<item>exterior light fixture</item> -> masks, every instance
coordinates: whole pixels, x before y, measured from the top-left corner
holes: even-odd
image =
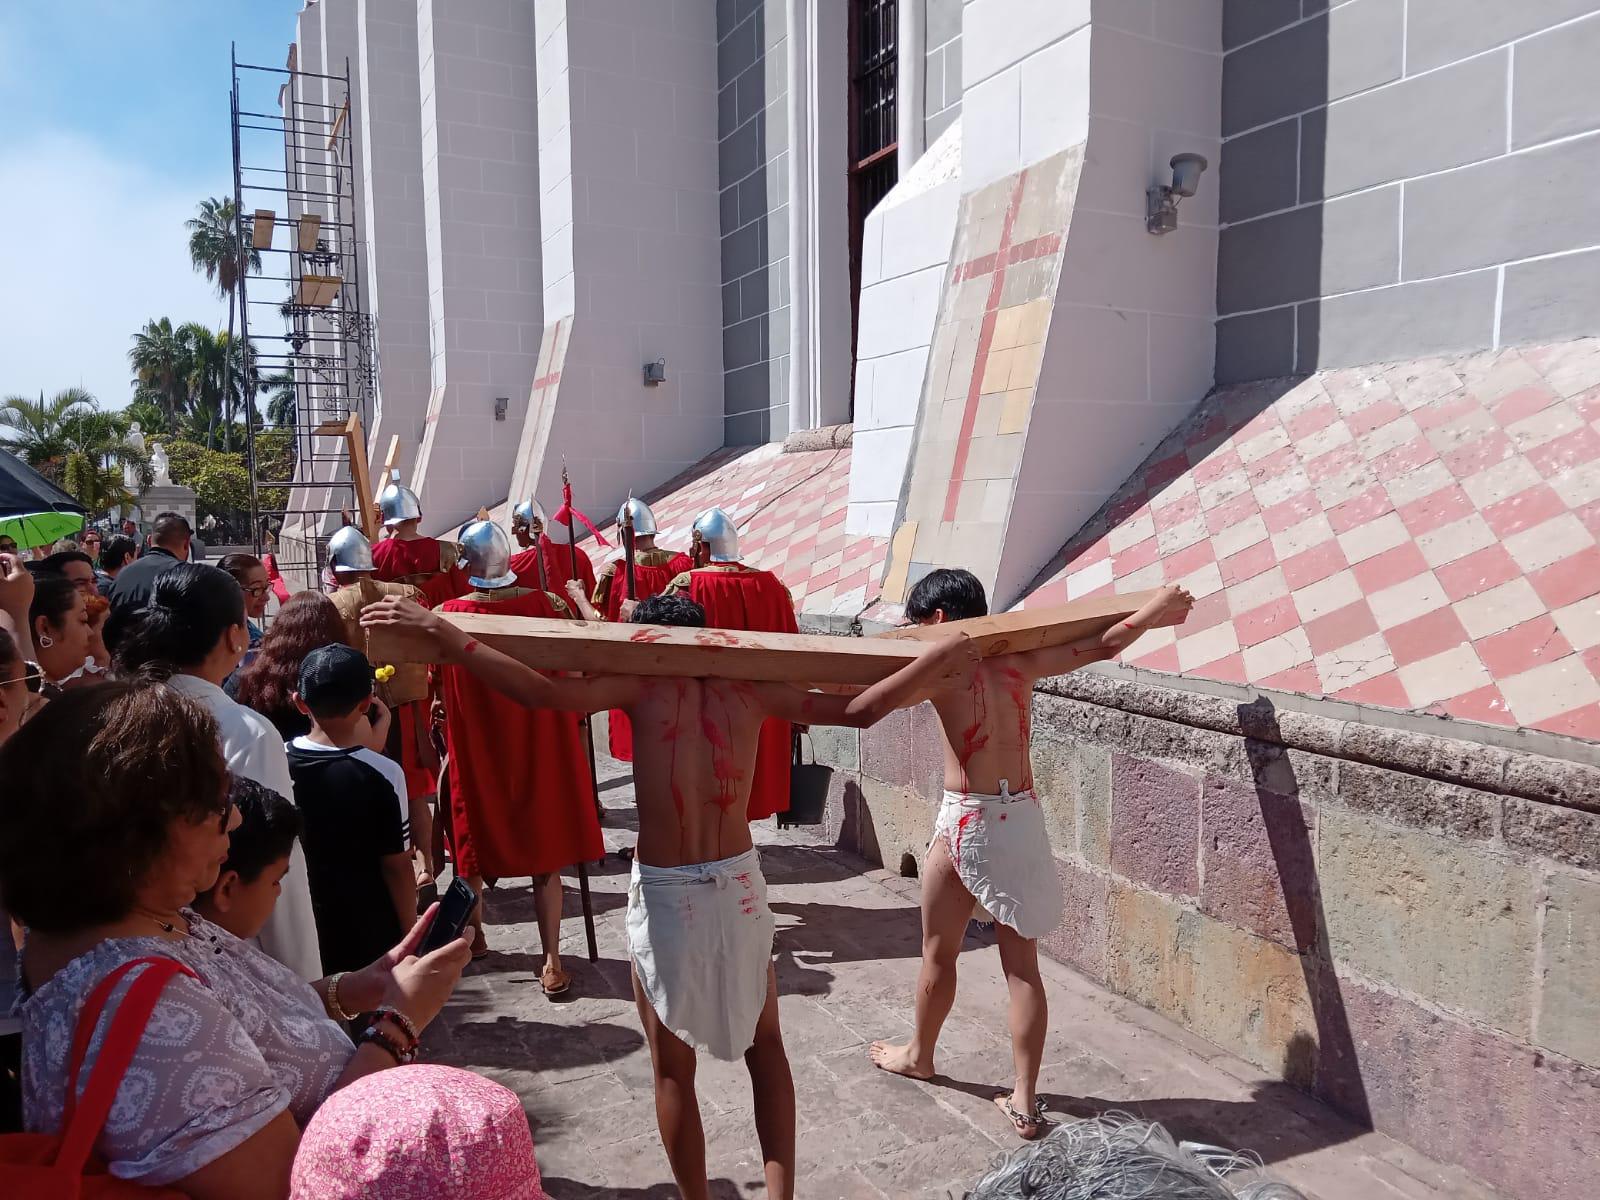
[[[494,403],[494,419],[497,421],[506,421],[508,412],[509,397],[496,397]]]
[[[1154,184],[1147,191],[1147,232],[1160,236],[1177,229],[1177,212],[1180,199],[1191,197],[1196,193],[1201,175],[1209,165],[1206,158],[1196,153],[1181,153],[1172,157],[1169,164],[1172,172],[1171,185]]]
[[[666,360],[662,358],[652,362],[648,362],[643,365],[643,381],[648,386],[660,385],[666,381]]]

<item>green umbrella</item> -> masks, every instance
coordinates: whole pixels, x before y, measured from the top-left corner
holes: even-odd
[[[83,528],[86,520],[81,513],[45,511],[4,517],[0,517],[0,536],[9,536],[23,549],[50,544]]]
[[[86,515],[83,506],[73,497],[49,481],[14,454],[0,450],[0,535],[10,535],[22,549],[47,545],[84,527]]]

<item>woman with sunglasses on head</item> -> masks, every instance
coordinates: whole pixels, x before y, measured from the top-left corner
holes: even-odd
[[[470,954],[462,939],[424,957],[415,957],[428,917],[386,956],[356,972],[308,983],[252,945],[203,920],[189,905],[216,882],[237,820],[218,724],[206,706],[173,685],[139,676],[72,691],[28,722],[0,751],[0,903],[29,930],[21,953],[23,1122],[30,1131],[55,1134],[63,1128],[79,1024],[98,991],[106,1017],[81,1025],[87,1052],[73,1102],[95,1078],[109,1028],[129,994],[152,971],[165,978],[115,1091],[111,1118],[94,1138],[93,1150],[117,1178],[176,1189],[195,1200],[284,1200],[301,1129],[335,1089],[413,1057],[417,1032],[439,1013]],[[338,1022],[366,1013],[354,1043]],[[169,605],[189,605],[190,598],[167,595]]]
[[[236,581],[224,571],[206,564],[178,563],[155,578],[148,607],[133,616],[115,644],[117,673],[168,680],[175,690],[200,704],[212,716],[228,770],[292,800],[294,792],[283,739],[267,720],[226,696],[221,685],[239,666],[249,642],[244,595]],[[263,949],[308,980],[321,975],[320,956],[303,852],[296,845],[278,902],[259,939]]]

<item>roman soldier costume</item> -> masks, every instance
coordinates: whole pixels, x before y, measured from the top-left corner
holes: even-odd
[[[385,526],[401,530],[398,534],[379,541],[372,549],[374,569],[379,581],[409,584],[419,589],[424,604],[434,607],[444,600],[464,594],[469,588],[465,575],[458,569],[459,549],[453,544],[414,533],[423,513],[416,493],[399,481],[399,472],[395,470],[390,483],[379,496],[379,507]]]

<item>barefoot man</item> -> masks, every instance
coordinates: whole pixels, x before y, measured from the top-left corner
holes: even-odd
[[[904,1046],[875,1041],[871,1058],[881,1069],[924,1081],[934,1075],[934,1044],[955,1000],[957,956],[976,902],[995,920],[1001,965],[1009,987],[1009,1018],[1015,1070],[1015,1089],[994,1099],[1021,1138],[1035,1139],[1044,1127],[1043,1108],[1035,1093],[1045,1042],[1048,1009],[1037,960],[1037,940],[1054,929],[1062,916],[1062,901],[1040,801],[1034,796],[1030,752],[1030,714],[1033,682],[1115,656],[1148,628],[1179,618],[1193,602],[1184,590],[1167,586],[1142,609],[1097,637],[1065,645],[984,659],[969,691],[940,691],[930,697],[942,725],[945,745],[945,790],[923,872],[922,894],[923,947],[912,1040]],[[983,584],[967,570],[939,568],[913,587],[905,609],[911,621],[924,626],[988,614]]]
[[[590,712],[621,707],[633,723],[639,833],[626,919],[635,995],[652,1054],[658,1123],[675,1179],[686,1200],[708,1199],[704,1137],[694,1086],[697,1050],[731,1061],[742,1055],[752,1080],[755,1119],[769,1196],[786,1200],[794,1195],[795,1107],[793,1084],[781,1036],[773,956],[774,920],[746,815],[760,728],[766,718],[863,728],[919,698],[931,682],[976,658],[970,642],[959,636],[928,644],[922,655],[885,680],[852,697],[805,692],[789,685],[690,678],[636,677],[548,678],[474,640],[441,618],[406,601],[384,600],[366,610],[363,621],[371,626],[396,625],[428,636],[441,660],[466,669],[522,705]],[[638,604],[634,623],[703,628],[704,611],[687,597],[659,596]]]

